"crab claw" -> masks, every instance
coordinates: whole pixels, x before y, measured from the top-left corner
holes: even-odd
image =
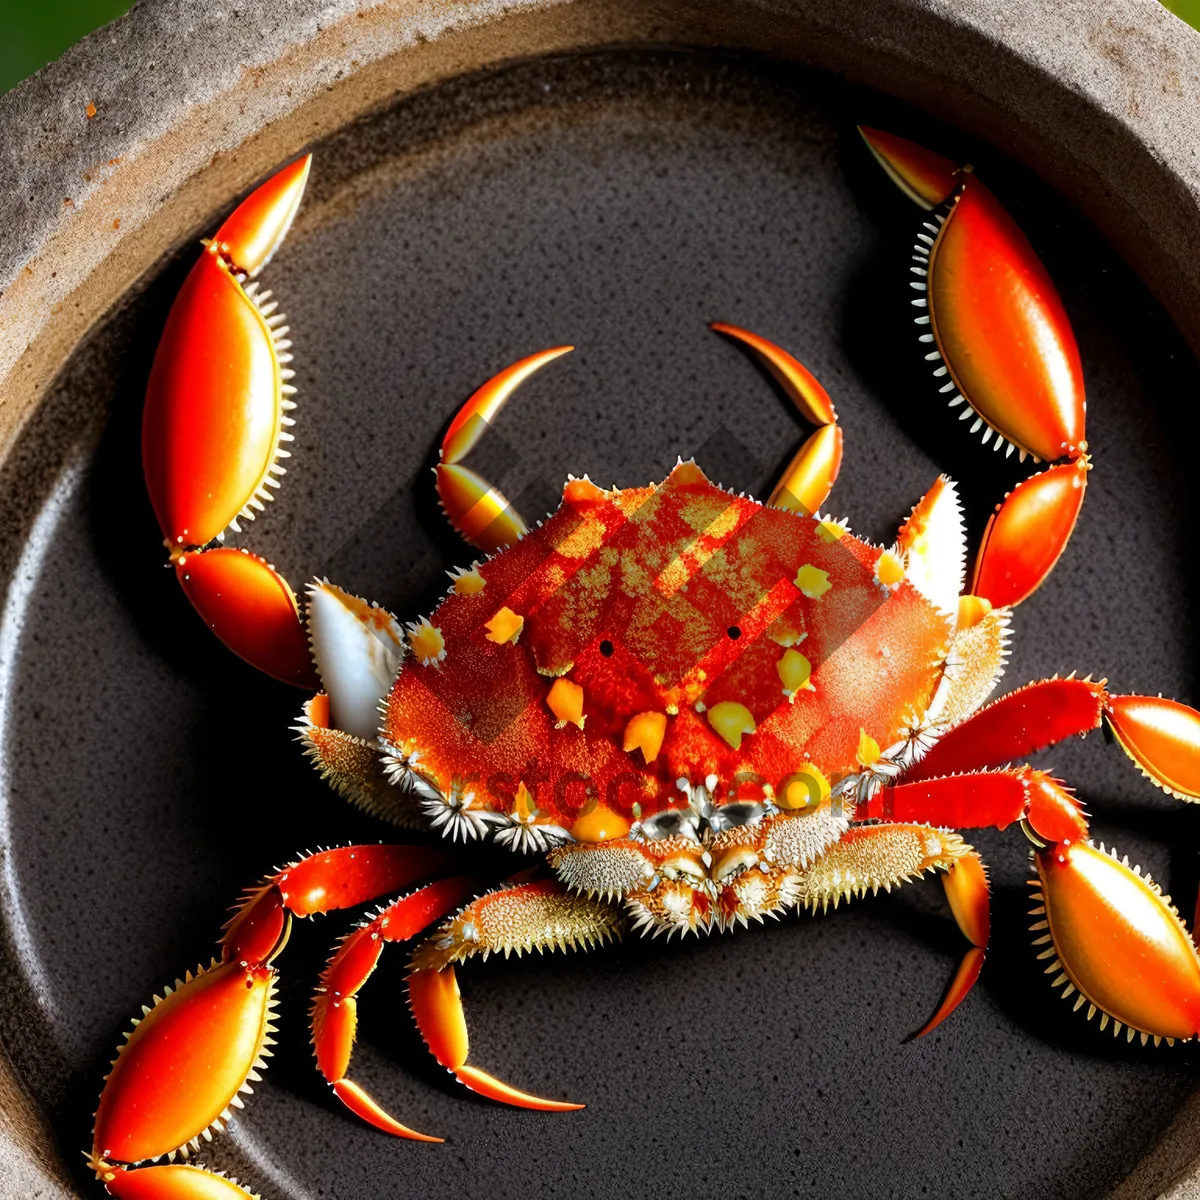
[[[1031,928],[1040,935],[1034,945],[1052,944],[1040,955],[1051,960],[1045,973],[1054,974],[1053,987],[1064,986],[1064,999],[1078,992],[1074,1008],[1089,1004],[1088,1018],[1101,1012],[1101,1030],[1113,1019],[1115,1036],[1126,1026],[1127,1037],[1188,1039],[1200,1031],[1200,961],[1191,937],[1172,905],[1148,876],[1100,849],[1083,842],[1053,844],[1034,854],[1040,886],[1033,915],[1040,918]]]
[[[179,582],[198,614],[227,647],[256,668],[280,681],[311,690],[319,686],[310,657],[294,594],[284,578],[263,559],[244,550],[225,546],[201,552],[178,552],[172,557]]]
[[[463,539],[476,548],[490,554],[511,545],[527,533],[527,525],[504,494],[476,473],[461,464],[439,463],[435,468],[437,493],[447,519]]]
[[[285,324],[254,284],[244,289],[241,280],[261,267],[284,236],[302,195],[310,164],[307,157],[280,172],[251,195],[222,226],[184,282],[165,325],[148,383],[142,434],[143,463],[150,499],[170,546],[201,546],[219,536],[241,516],[252,520],[283,472],[275,459],[288,456],[279,443],[291,440],[286,411],[292,407]]]
[[[286,236],[302,200],[310,171],[312,155],[307,154],[281,169],[256,189],[234,211],[219,228],[213,239],[219,253],[230,261],[235,268],[253,278],[267,263]]]
[[[913,202],[928,210],[932,210],[950,195],[958,180],[959,170],[953,162],[911,141],[890,133],[864,126],[858,126],[859,133],[877,161],[891,179]]]
[[[1054,466],[1019,483],[989,519],[977,556],[972,593],[990,602],[993,607],[1013,607],[1029,597],[1047,577],[1064,550],[1077,521],[1085,493],[1089,464],[1086,455],[1072,462]]]
[[[541,1098],[514,1088],[478,1068],[466,1065],[469,1047],[467,1029],[454,967],[450,965],[439,969],[430,968],[413,971],[408,980],[410,1005],[423,1038],[436,1059],[468,1088],[491,1099],[518,1107],[544,1111],[564,1112],[582,1109],[584,1105]]]
[[[269,967],[228,962],[186,977],[149,1007],[120,1050],[102,1094],[95,1121],[93,1160],[132,1164],[181,1150],[230,1120],[230,1106],[240,1107],[239,1093],[264,1065],[261,1057],[269,1051],[275,972]]]
[[[1200,801],[1200,713],[1176,701],[1160,697],[1130,696],[1108,696],[1104,709],[1109,724],[1121,747],[1155,785],[1179,799],[1194,802]]]
[[[330,707],[330,719],[333,727],[369,742],[376,737],[380,722],[380,702],[387,694],[402,664],[404,633],[391,613],[348,593],[325,580],[309,584],[307,599],[307,622],[312,651]]]
[[[717,322],[710,325],[712,330],[742,344],[774,379],[804,417],[819,428],[804,443],[788,465],[767,502],[769,506],[814,515],[826,501],[839,474],[843,453],[843,434],[837,423],[836,412],[830,397],[818,380],[796,359],[785,350],[757,334],[733,325]]]
[[[565,345],[547,349],[519,360],[488,380],[467,400],[451,422],[444,437],[435,471],[437,492],[447,519],[457,532],[471,545],[490,553],[511,545],[527,532],[526,524],[505,496],[485,479],[461,464],[518,387],[533,374],[554,359],[573,350],[573,346]]]
[[[150,1167],[131,1171],[103,1162],[93,1164],[98,1177],[104,1184],[109,1194],[121,1200],[259,1200],[256,1194],[250,1192],[225,1175],[197,1166],[177,1163]]]
[[[1081,455],[1086,449],[1084,428],[1086,404],[1080,357],[1069,319],[1050,277],[1025,236],[988,189],[974,177],[967,178],[941,226],[926,222],[936,236],[922,235],[916,246],[919,257],[928,256],[927,272],[920,265],[911,287],[922,293],[912,303],[928,312],[916,318],[918,325],[930,324],[930,332],[921,336],[935,347],[926,357],[937,364],[934,372],[953,407],[965,401],[976,414],[975,430],[986,423],[985,445],[995,434],[998,448],[1005,439],[1024,454],[1048,461]]]

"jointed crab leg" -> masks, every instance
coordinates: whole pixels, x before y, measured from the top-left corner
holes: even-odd
[[[343,940],[322,975],[312,1008],[312,1035],[318,1067],[339,1098],[357,1115],[385,1132],[415,1140],[438,1142],[442,1139],[419,1133],[393,1119],[358,1085],[346,1076],[353,1047],[357,1022],[357,993],[373,972],[386,943],[408,940],[482,889],[482,883],[465,875],[434,882],[387,906]]]
[[[410,1004],[422,1036],[437,1060],[468,1088],[492,1099],[520,1107],[549,1111],[572,1111],[583,1105],[547,1100],[516,1089],[467,1062],[469,1043],[454,965],[478,954],[500,953],[591,948],[620,936],[628,922],[618,905],[570,891],[554,879],[515,884],[490,893],[473,902],[427,939],[415,952],[409,983]]]
[[[876,158],[909,198],[928,210],[939,205],[916,238],[910,284],[918,337],[940,390],[966,420],[973,416],[972,433],[983,429],[983,440],[1041,461],[1070,460],[1018,485],[998,508],[981,544],[972,591],[997,606],[1012,606],[1029,597],[1052,569],[1073,530],[1086,484],[1085,397],[1079,353],[1066,312],[1051,279],[1027,239],[998,201],[967,167],[957,172],[949,161],[897,136],[866,128],[859,130]]]
[[[1024,818],[1047,841],[1072,840],[1087,837],[1087,825],[1076,798],[1047,773],[1024,766],[1012,769],[946,776],[914,782],[904,782],[883,790],[857,810],[859,819],[882,817],[889,820],[920,821],[957,828],[995,827],[1001,829]]]
[[[272,962],[286,943],[290,919],[355,906],[446,869],[452,856],[441,848],[367,845],[347,847],[301,858],[251,891],[224,930],[221,959],[178,982],[148,1008],[118,1053],[97,1108],[91,1164],[117,1196],[155,1195],[177,1200],[192,1196],[221,1195],[198,1177],[157,1174],[142,1181],[113,1165],[135,1165],[148,1159],[186,1155],[223,1128],[270,1053],[276,972]]]
[[[263,559],[226,549],[203,549],[243,518],[252,519],[279,485],[294,408],[287,327],[275,301],[247,280],[258,274],[286,234],[302,198],[310,166],[308,155],[282,169],[252,193],[219,228],[185,281],[168,317],[148,382],[141,443],[148,491],[184,591],[214,633],[241,657],[282,681],[310,689],[315,684],[293,593],[283,578]]]
[[[1036,681],[999,698],[941,736],[930,751],[905,774],[906,783],[1012,761],[1077,734],[1085,734],[1106,721],[1124,750],[1155,785],[1182,800],[1200,800],[1200,712],[1164,697],[1112,696],[1101,682],[1070,677]],[[1042,831],[1053,840],[1062,835]]]

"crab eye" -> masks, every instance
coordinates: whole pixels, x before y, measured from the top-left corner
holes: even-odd
[[[682,836],[698,841],[699,835],[696,815],[691,810],[664,810],[644,820],[641,825],[641,829],[645,836],[653,840],[660,840],[676,836]]]
[[[614,644],[608,639],[604,639],[600,642],[599,651],[602,656],[607,658],[612,656],[614,652]]]
[[[740,627],[736,625],[733,625],[728,628],[728,635],[733,641],[741,637],[741,631]]]
[[[756,824],[763,819],[767,809],[762,803],[747,801],[738,801],[725,804],[715,808],[708,818],[714,833],[737,827]]]

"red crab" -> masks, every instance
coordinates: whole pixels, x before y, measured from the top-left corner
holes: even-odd
[[[1184,801],[1200,798],[1200,714],[1169,699],[1109,694],[1104,683],[1072,677],[1037,680],[986,705],[1004,665],[1011,610],[1041,584],[1065,546],[1080,510],[1088,476],[1082,374],[1073,334],[1050,277],[1011,218],[973,173],[896,136],[864,129],[865,141],[897,184],[928,212],[914,246],[911,284],[915,338],[943,395],[987,442],[1054,464],[1015,487],[992,516],[965,591],[966,540],[954,483],[938,478],[887,548],[871,545],[820,513],[838,472],[843,442],[829,395],[791,355],[760,337],[727,324],[713,327],[751,349],[816,428],[765,505],[714,486],[693,463],[679,463],[658,486],[607,490],[570,478],[556,513],[532,529],[463,459],[520,383],[570,346],[518,361],[474,394],[447,428],[435,482],[448,519],[486,557],[457,573],[435,612],[402,628],[391,614],[321,580],[308,587],[306,629],[290,586],[260,557],[219,544],[227,527],[254,516],[278,485],[293,406],[287,326],[255,282],[299,206],[311,160],[293,162],[252,194],[208,242],[169,316],[149,383],[142,443],[148,488],[182,586],[202,617],[231,649],[281,681],[322,690],[305,704],[299,732],[310,756],[335,788],[380,817],[448,835],[444,848],[355,845],[304,857],[250,890],[223,933],[219,959],[156,998],[119,1052],[97,1110],[91,1163],[111,1194],[141,1200],[215,1200],[249,1193],[185,1158],[228,1121],[269,1053],[276,959],[296,918],[401,894],[349,934],[331,958],[313,998],[312,1031],[318,1068],[348,1108],[390,1134],[432,1141],[389,1116],[349,1077],[358,996],[386,945],[437,927],[413,952],[408,1001],[430,1051],[466,1087],[508,1104],[553,1111],[579,1107],[526,1094],[472,1064],[454,965],[480,953],[593,947],[632,928],[655,934],[724,929],[800,907],[814,912],[937,871],[968,949],[925,1033],[952,1012],[978,977],[989,934],[988,888],[982,861],[956,829],[1020,824],[1033,843],[1035,942],[1063,996],[1127,1038],[1188,1039],[1200,1031],[1200,960],[1181,918],[1145,874],[1090,843],[1081,804],[1058,779],[1012,761],[1105,722],[1150,781]],[[454,841],[482,837],[545,859],[496,888],[455,872]]]

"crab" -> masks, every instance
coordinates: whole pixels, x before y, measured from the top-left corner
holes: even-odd
[[[939,877],[966,949],[923,1035],[953,1013],[980,975],[990,931],[986,868],[960,829],[1018,826],[1032,842],[1034,943],[1055,989],[1112,1035],[1173,1043],[1200,1033],[1200,959],[1180,915],[1146,873],[1091,841],[1082,804],[1062,781],[1020,762],[1034,751],[1105,725],[1150,782],[1183,801],[1200,800],[1200,713],[1169,698],[1111,694],[1106,682],[1072,676],[1036,680],[989,702],[1007,657],[1012,611],[1043,582],[1066,546],[1083,503],[1089,469],[1082,367],[1068,318],[1045,268],[1011,217],[972,171],[896,135],[863,128],[866,145],[902,192],[922,209],[909,278],[914,340],[943,399],[997,450],[1050,465],[1016,485],[991,515],[966,586],[967,540],[954,482],[937,478],[887,547],[871,544],[822,512],[839,470],[843,438],[829,394],[790,352],[733,324],[712,327],[759,360],[814,428],[765,503],[720,488],[683,460],[652,486],[602,489],[585,477],[567,479],[558,511],[534,526],[464,460],[523,381],[572,348],[558,346],[516,361],[473,394],[446,428],[434,481],[449,523],[484,556],[451,573],[450,591],[431,614],[408,623],[324,579],[308,585],[304,618],[292,588],[267,561],[222,539],[264,509],[284,474],[295,393],[287,324],[256,278],[284,237],[303,195],[312,156],[287,165],[250,195],[206,243],[167,320],[148,385],[142,441],[147,488],[183,591],[220,641],[263,672],[310,692],[296,730],[307,754],[335,790],[387,822],[444,834],[442,845],[351,845],[301,857],[248,891],[222,933],[218,958],[157,995],[120,1048],[100,1099],[89,1162],[110,1194],[130,1200],[213,1200],[251,1195],[240,1184],[189,1159],[241,1106],[271,1050],[276,966],[294,918],[385,901],[338,945],[315,990],[310,1022],[317,1067],[343,1105],[384,1133],[435,1142],[391,1116],[351,1076],[358,997],[388,944],[414,940],[407,999],[428,1050],[463,1086],[501,1103],[551,1112],[582,1107],[529,1094],[474,1064],[454,969],[475,956],[598,947],[631,931],[667,936],[731,929],[800,909],[816,913],[930,874]],[[462,872],[456,843],[487,839],[537,861],[498,886]]]

